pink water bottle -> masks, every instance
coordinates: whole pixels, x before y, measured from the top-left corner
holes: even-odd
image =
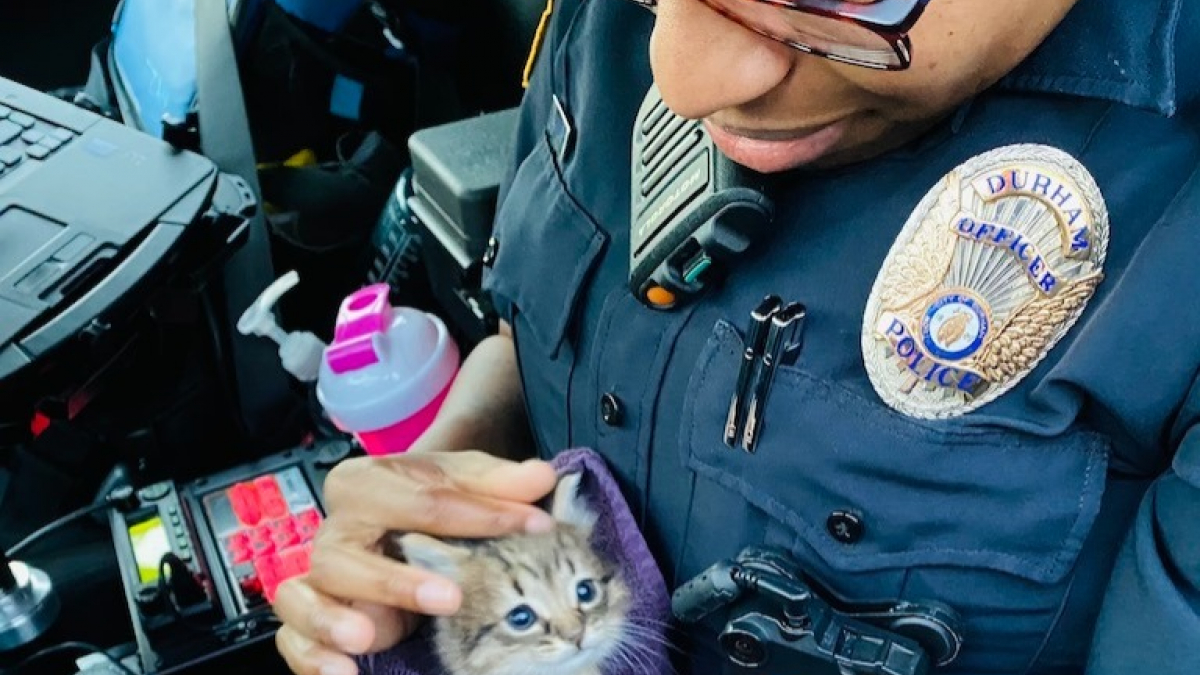
[[[318,398],[333,422],[342,430],[355,435],[368,454],[379,455],[406,451],[433,421],[445,399],[460,365],[460,353],[443,322],[435,316],[412,308],[391,306],[387,284],[375,284],[348,296],[342,303],[336,322],[334,340],[325,350],[320,366],[317,388]]]

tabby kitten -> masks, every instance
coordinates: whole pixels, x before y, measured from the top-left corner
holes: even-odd
[[[463,602],[458,614],[434,619],[434,648],[448,675],[599,675],[606,664],[616,659],[635,669],[638,645],[629,638],[649,635],[628,621],[633,597],[616,568],[595,553],[589,541],[597,519],[579,492],[580,474],[569,475],[559,480],[550,511],[560,525],[548,534],[523,534],[487,540],[447,542],[420,534],[404,534],[395,541],[402,556],[410,563],[455,580],[463,589]]]

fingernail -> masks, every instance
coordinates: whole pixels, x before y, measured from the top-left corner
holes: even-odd
[[[334,623],[330,629],[330,634],[337,646],[344,650],[349,651],[357,635],[352,625],[344,623]]]
[[[321,665],[320,670],[320,675],[358,675],[358,668],[341,660],[336,662],[331,662]]]
[[[455,610],[457,602],[457,588],[447,583],[439,581],[430,581],[419,586],[416,592],[416,598],[423,610],[429,613],[439,613]]]
[[[526,521],[525,526],[526,532],[534,534],[546,533],[552,531],[556,526],[556,522],[552,516],[542,511],[538,511],[530,515]]]

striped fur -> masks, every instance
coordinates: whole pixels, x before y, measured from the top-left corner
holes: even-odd
[[[597,555],[589,541],[596,518],[579,495],[579,476],[564,476],[556,490],[551,511],[560,525],[554,532],[537,535],[519,535],[479,541],[440,541],[419,533],[400,536],[395,543],[406,561],[456,580],[463,590],[464,600],[460,611],[453,616],[434,619],[435,647],[448,675],[599,675],[604,664],[626,650],[630,627],[626,621],[633,599],[615,567]],[[529,626],[518,630],[506,618],[520,607],[535,615]],[[580,600],[581,584],[586,601]]]

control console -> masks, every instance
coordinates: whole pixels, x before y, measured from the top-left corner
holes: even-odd
[[[325,514],[322,485],[330,469],[357,449],[348,439],[323,440],[188,483],[162,482],[140,488],[138,508],[110,514],[110,524],[143,671],[164,671],[195,665],[228,651],[272,636],[276,626],[269,606],[280,583],[308,571],[312,541]]]

